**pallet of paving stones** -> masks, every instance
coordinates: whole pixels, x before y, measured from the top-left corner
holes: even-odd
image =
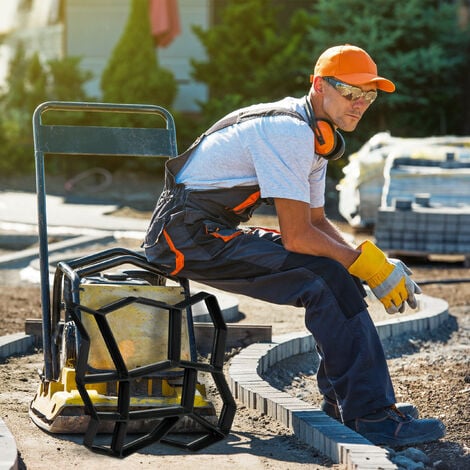
[[[470,205],[465,205],[458,207],[453,207],[436,204],[431,204],[429,195],[417,195],[414,202],[407,198],[394,200],[392,207],[381,207],[378,211],[374,234],[377,245],[383,250],[391,254],[405,254],[411,256],[442,255],[461,255],[466,259],[470,259]]]

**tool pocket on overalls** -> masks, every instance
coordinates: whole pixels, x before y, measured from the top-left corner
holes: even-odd
[[[184,256],[178,247],[182,244],[178,240],[176,241],[168,232],[172,222],[176,219],[182,220],[183,216],[180,212],[179,214],[166,215],[166,218],[158,218],[153,221],[146,235],[143,245],[148,260],[155,263],[169,267],[173,266],[174,270],[170,274],[175,274],[181,270],[184,265]],[[176,233],[173,229],[172,233]]]
[[[157,244],[163,231],[164,226],[163,222],[155,218],[152,219],[144,239],[142,246],[142,248],[148,248],[152,247]]]
[[[204,221],[203,225],[204,227],[205,234],[218,239],[226,243],[230,241],[244,232],[240,229],[235,229],[227,227],[212,221]]]
[[[144,241],[143,248],[150,248],[158,244],[161,238],[164,228],[171,220],[174,214],[177,214],[181,212],[184,202],[184,191],[182,190],[175,189],[171,191],[165,189],[160,196],[158,200],[150,221]]]

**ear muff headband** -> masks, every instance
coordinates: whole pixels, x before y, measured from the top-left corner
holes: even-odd
[[[314,138],[315,152],[322,157],[328,160],[337,160],[343,156],[345,149],[345,142],[343,137],[340,132],[338,132],[330,121],[323,119],[316,119],[314,115],[312,107],[308,97],[306,97],[306,105],[305,107],[310,126],[314,134]]]

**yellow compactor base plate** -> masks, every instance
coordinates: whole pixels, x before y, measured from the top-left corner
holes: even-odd
[[[32,420],[38,427],[52,433],[85,433],[89,423],[90,417],[85,414],[83,402],[75,384],[75,370],[70,368],[62,368],[60,380],[56,382],[43,382],[39,385],[38,390],[31,403],[29,413]],[[162,396],[131,397],[131,409],[138,409],[155,408],[178,405],[181,399],[181,387],[171,385],[164,379],[144,379],[148,380],[161,380]],[[87,389],[94,406],[102,410],[112,410],[117,408],[117,397],[106,395],[107,384],[92,384]],[[194,406],[196,412],[215,425],[217,421],[214,406],[205,399],[205,387],[197,384]],[[159,420],[136,420],[129,423],[129,432],[148,432],[156,426]],[[183,417],[180,421],[171,431],[175,432],[199,432],[199,426],[192,420]],[[115,424],[111,422],[104,422],[100,425],[99,432],[103,433],[112,432]]]

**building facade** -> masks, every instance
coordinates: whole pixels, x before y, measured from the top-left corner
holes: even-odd
[[[17,43],[21,41],[28,52],[37,51],[44,60],[69,56],[77,56],[81,58],[81,67],[92,72],[93,77],[85,86],[86,93],[99,100],[101,94],[100,85],[101,75],[126,25],[132,0],[0,0],[0,34],[3,39],[0,49],[0,83],[4,80],[8,65]],[[190,79],[190,58],[201,60],[204,56],[204,49],[192,31],[192,25],[198,25],[206,29],[211,25],[211,0],[169,0],[176,2],[179,15],[179,34],[165,47],[155,47],[160,65],[172,71],[178,84],[178,94],[174,103],[174,109],[185,112],[198,112],[196,101],[204,101],[207,97],[207,86]]]

